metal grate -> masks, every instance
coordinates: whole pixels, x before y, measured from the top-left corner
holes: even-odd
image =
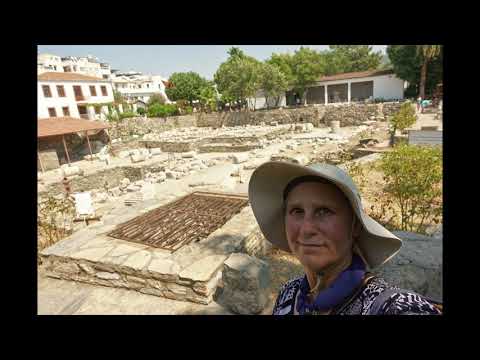
[[[194,241],[200,241],[222,226],[232,217],[248,204],[248,197],[239,195],[228,195],[205,192],[195,192],[173,202],[153,210],[120,225],[107,235],[115,238],[138,243],[173,251]]]

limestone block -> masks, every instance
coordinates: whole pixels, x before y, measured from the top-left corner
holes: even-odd
[[[146,160],[147,156],[144,154],[133,154],[135,155],[131,155],[131,159],[132,163],[136,163],[141,162]]]
[[[188,152],[182,153],[181,157],[184,158],[195,158],[196,156],[196,152],[194,151],[190,151]]]
[[[162,152],[160,148],[153,148],[151,149],[150,150],[150,154],[154,156],[162,154]]]
[[[62,168],[62,176],[66,177],[70,177],[76,175],[83,175],[84,171],[77,166],[68,166]]]
[[[106,280],[118,280],[121,278],[119,274],[115,273],[105,272],[98,272],[94,275],[98,278]]]
[[[65,274],[76,274],[80,272],[80,270],[78,266],[74,263],[64,263],[62,264],[57,265],[54,267],[54,271],[57,272]]]
[[[129,192],[135,192],[141,190],[141,186],[135,185],[136,184],[131,184],[127,186],[126,191]]]
[[[180,272],[179,276],[182,278],[191,279],[194,281],[207,281],[222,267],[223,263],[227,257],[226,255],[210,255],[199,260],[190,265]]]
[[[225,261],[225,265],[222,276],[224,290],[222,295],[223,301],[228,308],[235,313],[244,314],[257,314],[263,310],[268,300],[268,290],[270,282],[270,273],[267,263],[254,257],[241,253],[234,253]]]

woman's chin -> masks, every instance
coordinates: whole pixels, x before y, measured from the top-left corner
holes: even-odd
[[[324,255],[320,256],[317,254],[308,253],[304,253],[299,256],[299,260],[302,264],[303,265],[309,269],[315,272],[319,272],[323,270],[325,268],[332,262],[330,258],[329,257]]]

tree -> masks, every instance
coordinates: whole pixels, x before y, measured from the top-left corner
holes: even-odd
[[[287,53],[288,54],[280,54],[272,53],[271,57],[265,62],[269,64],[276,66],[284,75],[288,84],[293,84],[294,78],[292,67],[292,55]]]
[[[207,80],[202,77],[198,74],[194,72],[188,72],[184,73],[174,73],[170,76],[169,80],[174,86],[166,89],[166,93],[169,99],[174,101],[181,100],[186,100],[190,102],[190,105],[193,105],[193,101],[199,99],[201,89],[207,85]]]
[[[440,55],[441,49],[441,45],[417,45],[417,53],[422,59],[421,71],[420,84],[420,92],[419,90],[420,97],[425,98],[425,88],[427,73],[427,68],[429,63],[434,59]]]
[[[397,130],[403,130],[411,126],[415,123],[417,119],[414,107],[413,108],[412,104],[408,101],[401,105],[399,111],[390,118],[391,129],[390,138],[390,145],[393,146],[394,142],[394,137]]]
[[[219,92],[228,97],[236,100],[237,102],[244,103],[247,97],[254,97],[259,87],[258,76],[261,63],[252,57],[246,56],[239,48],[231,48],[228,52],[230,56],[227,60],[220,65],[214,76],[215,83]]]
[[[217,102],[217,93],[214,87],[214,86],[213,82],[208,82],[206,86],[202,88],[200,92],[199,99],[203,109],[209,109],[213,112],[216,108]]]
[[[275,106],[278,106],[280,95],[288,88],[287,78],[277,65],[272,65],[268,63],[264,63],[261,67],[259,73],[259,87],[263,90],[267,107],[269,107],[269,98],[276,98]]]
[[[291,59],[291,66],[293,78],[293,85],[295,92],[296,90],[306,103],[306,98],[308,86],[312,85],[317,82],[321,74],[323,74],[325,66],[324,60],[320,53],[312,49],[301,47],[298,51],[297,49]]]
[[[373,48],[368,45],[331,45],[329,47],[331,51],[326,58],[330,72],[333,70],[337,73],[356,72],[376,69],[380,66],[383,56],[381,52],[373,52]]]
[[[420,78],[422,63],[422,58],[418,52],[416,45],[389,45],[387,48],[387,54],[393,66],[393,70],[398,77],[408,82],[409,86],[405,93],[405,95],[410,97],[417,96],[420,90]],[[440,54],[431,61],[427,69],[427,74],[425,84],[425,94],[431,94],[437,84],[442,81],[443,71],[443,49],[440,47]]]

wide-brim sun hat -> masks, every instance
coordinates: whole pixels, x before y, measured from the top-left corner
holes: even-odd
[[[397,254],[401,247],[402,241],[383,226],[369,216],[363,208],[360,193],[350,176],[343,170],[336,166],[328,164],[316,164],[308,166],[299,165],[287,162],[275,161],[270,161],[259,166],[253,173],[250,180],[248,190],[249,200],[255,217],[266,239],[275,246],[291,253],[286,236],[284,216],[284,192],[287,185],[294,179],[305,176],[315,176],[328,180],[339,188],[347,198],[356,216],[362,225],[362,230],[355,243],[354,249],[364,260],[369,268],[373,269],[383,264]]]

